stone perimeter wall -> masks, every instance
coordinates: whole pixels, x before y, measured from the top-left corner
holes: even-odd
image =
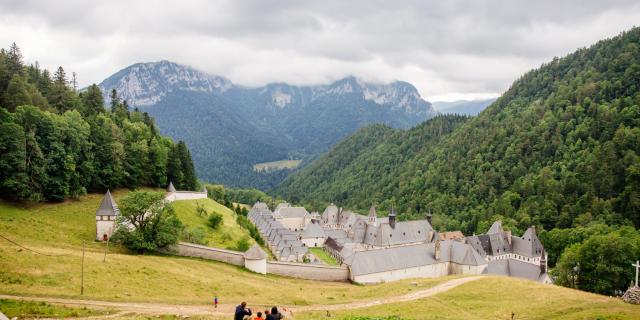
[[[244,257],[243,253],[235,251],[215,248],[184,242],[181,242],[169,248],[168,253],[170,253],[182,256],[192,257],[196,257],[223,262],[239,266],[244,266]]]
[[[310,280],[333,281],[349,281],[349,269],[346,267],[337,267],[295,263],[267,261],[267,273]],[[181,242],[168,248],[165,252],[181,256],[196,257],[223,262],[239,266],[245,266],[245,260],[242,252],[215,248],[184,242]]]
[[[314,280],[327,281],[349,281],[349,269],[346,267],[337,267],[309,264],[304,264],[284,262],[268,261],[267,264],[267,273],[275,274],[283,276]]]

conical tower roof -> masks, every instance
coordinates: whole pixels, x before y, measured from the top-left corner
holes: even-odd
[[[206,186],[203,185],[202,191],[200,192],[207,193],[208,192]]]
[[[176,190],[173,184],[171,183],[173,182],[170,182],[167,188],[167,191],[171,193],[176,192]]]
[[[107,190],[96,213],[96,216],[116,216],[119,214],[119,210],[116,203],[111,194],[109,190]]]
[[[371,217],[377,217],[377,214],[376,209],[374,205],[372,205],[369,210],[369,212],[368,216]]]
[[[244,258],[248,260],[259,260],[266,259],[267,255],[258,244],[254,244],[251,248],[244,253]]]

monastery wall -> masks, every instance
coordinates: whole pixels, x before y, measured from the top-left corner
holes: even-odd
[[[279,275],[312,280],[331,281],[347,281],[349,278],[349,269],[346,267],[338,267],[319,265],[305,264],[285,262],[281,262],[267,261],[267,273],[277,274]]]
[[[169,193],[165,198],[165,200],[169,201],[169,202],[181,200],[187,200],[206,199],[207,197],[207,193],[203,192],[178,191],[177,192]]]
[[[181,256],[196,257],[212,260],[223,262],[239,266],[244,266],[244,256],[242,252],[208,247],[190,243],[181,242],[169,248],[169,253],[177,254]]]
[[[351,280],[355,282],[364,284],[385,282],[411,278],[432,278],[446,276],[449,274],[449,263],[447,262],[435,264],[415,267],[405,269],[382,272],[356,276],[352,276]]]

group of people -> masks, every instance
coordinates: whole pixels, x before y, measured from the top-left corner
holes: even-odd
[[[278,311],[277,307],[275,306],[272,307],[271,310],[265,310],[264,313],[260,311],[257,312],[254,318],[250,318],[253,314],[251,309],[247,307],[247,302],[243,302],[236,307],[234,315],[234,320],[244,320],[248,319],[257,320],[279,320],[284,319],[284,315]]]

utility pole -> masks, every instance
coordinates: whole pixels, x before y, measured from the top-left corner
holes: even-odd
[[[83,295],[84,289],[84,267],[85,249],[85,243],[83,240],[82,254],[81,273],[81,295]]]
[[[106,262],[106,257],[107,255],[109,242],[110,238],[107,238],[104,254],[103,262]]]

